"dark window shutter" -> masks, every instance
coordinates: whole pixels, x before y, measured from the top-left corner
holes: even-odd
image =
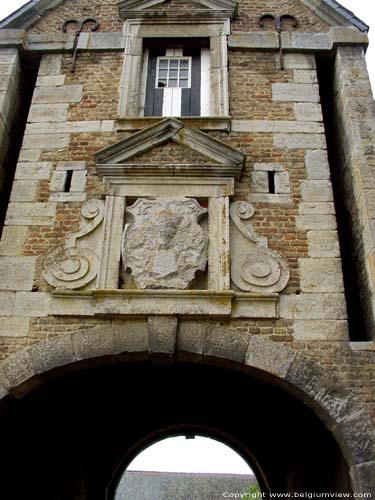
[[[200,101],[201,79],[201,48],[185,48],[182,55],[192,57],[191,80],[191,88],[186,89],[182,89],[181,108],[181,116],[200,116],[201,103]]]
[[[163,102],[163,88],[155,88],[156,73],[157,57],[165,55],[165,50],[161,49],[150,49],[149,53],[149,57],[146,88],[145,105],[144,116],[162,116]]]

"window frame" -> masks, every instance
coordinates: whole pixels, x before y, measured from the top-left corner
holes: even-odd
[[[128,19],[124,24],[125,52],[122,81],[120,91],[120,100],[118,113],[120,118],[139,118],[144,116],[145,92],[147,73],[148,56],[144,41],[148,38],[155,38],[159,39],[180,38],[183,30],[183,38],[209,38],[210,46],[210,60],[209,79],[211,89],[210,93],[209,114],[202,114],[198,118],[211,117],[229,117],[229,109],[227,51],[227,37],[230,33],[230,18],[224,19],[207,19],[182,22],[178,20],[174,21],[170,19],[162,20]]]

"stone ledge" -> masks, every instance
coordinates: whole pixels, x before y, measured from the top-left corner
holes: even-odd
[[[278,294],[237,293],[231,290],[225,291],[203,290],[117,290],[97,289],[89,292],[71,291],[58,289],[53,292],[50,313],[54,315],[69,316],[105,316],[109,314],[113,317],[133,315],[162,315],[175,314],[199,316],[222,316],[238,318],[279,318]]]
[[[218,130],[228,132],[231,130],[231,118],[227,116],[223,117],[218,116],[206,117],[178,117],[178,120],[190,128],[195,128],[201,130]],[[164,117],[145,117],[125,118],[126,117],[117,119],[115,126],[115,131],[136,131],[157,124]]]

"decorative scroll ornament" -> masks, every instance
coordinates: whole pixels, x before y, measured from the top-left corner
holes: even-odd
[[[99,226],[103,219],[104,215],[104,204],[99,200],[88,200],[82,207],[81,214],[86,221],[80,231],[69,237],[65,244],[58,247],[47,254],[44,260],[43,271],[43,276],[47,283],[56,288],[77,289],[81,288],[91,282],[97,275],[99,264],[99,259],[95,252],[90,248],[77,245],[77,241],[81,238],[91,233]]]
[[[279,292],[284,289],[288,282],[290,275],[288,265],[284,258],[276,252],[268,248],[268,243],[267,238],[257,235],[254,230],[250,220],[254,213],[254,209],[252,205],[246,202],[233,202],[230,207],[231,227],[231,256],[232,260],[231,269],[231,278],[234,284],[242,291],[269,293]]]
[[[123,268],[131,270],[131,274],[138,288],[143,289],[187,289],[195,277],[195,272],[205,270],[207,259],[207,236],[203,228],[199,226],[198,221],[208,211],[199,205],[196,200],[183,197],[170,197],[172,198],[139,199],[130,207],[126,211],[127,215],[132,217],[133,221],[125,225],[122,247]]]

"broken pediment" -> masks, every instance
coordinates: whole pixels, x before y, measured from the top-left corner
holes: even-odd
[[[238,179],[241,177],[246,158],[244,154],[198,130],[186,127],[184,123],[172,118],[167,118],[115,144],[100,151],[95,155],[97,170],[100,176],[104,177],[139,176],[151,176],[166,175],[176,177],[180,176],[231,177]],[[170,145],[174,143],[185,151],[190,149],[190,154],[185,155],[185,160],[182,159],[184,155],[178,154],[168,162],[167,156],[160,155],[165,145],[168,152],[172,151]],[[190,156],[191,162],[186,161]],[[162,156],[164,161],[159,161]]]

